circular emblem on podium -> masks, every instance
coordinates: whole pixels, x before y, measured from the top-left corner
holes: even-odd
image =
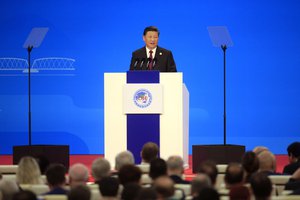
[[[136,91],[134,95],[134,101],[135,105],[141,108],[145,108],[149,106],[151,104],[152,100],[152,95],[149,90],[144,89],[140,89]]]

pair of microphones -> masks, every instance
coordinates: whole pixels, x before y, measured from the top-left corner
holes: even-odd
[[[136,58],[134,64],[133,69],[136,70],[142,70],[144,65],[145,63],[146,65],[146,69],[149,70],[150,70],[149,65],[151,61],[151,58]],[[155,65],[157,61],[157,60],[155,57],[152,62],[153,62],[152,65],[152,70],[155,69]]]

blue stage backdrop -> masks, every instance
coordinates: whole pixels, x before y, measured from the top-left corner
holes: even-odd
[[[143,46],[142,35],[144,27],[151,25],[158,26],[161,32],[159,45],[172,50],[179,71],[184,73],[184,80],[190,92],[190,146],[196,144],[223,144],[223,56],[221,48],[213,47],[206,27],[224,25],[228,27],[234,46],[227,50],[227,97],[228,143],[246,145],[248,151],[257,145],[268,146],[275,154],[284,154],[289,143],[300,139],[300,19],[300,0],[282,1],[232,1],[200,1],[196,0],[186,1],[103,0],[77,1],[70,0],[36,1],[1,0],[0,5],[0,132],[1,137],[0,154],[11,154],[13,145],[27,145],[28,111],[26,66],[27,52],[22,46],[32,27],[49,27],[49,31],[40,47],[32,51],[33,70],[32,83],[32,144],[69,144],[71,154],[104,154],[104,114],[103,77],[105,72],[124,72],[128,70],[132,51]]]

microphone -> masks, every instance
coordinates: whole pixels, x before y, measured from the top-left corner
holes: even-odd
[[[143,65],[145,61],[145,58],[142,58],[140,64],[139,68],[142,69]]]
[[[153,60],[152,70],[153,69],[155,69],[155,65],[157,61],[157,60],[156,56]]]
[[[137,65],[139,61],[138,57],[137,59],[136,57],[135,62],[133,68],[135,71],[137,66]]]
[[[149,65],[151,61],[151,58],[147,58],[147,62],[146,69],[149,69]]]

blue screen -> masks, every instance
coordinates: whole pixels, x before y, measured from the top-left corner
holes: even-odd
[[[223,53],[221,48],[214,47],[207,30],[207,26],[227,26],[234,45],[227,49],[226,58],[227,143],[245,145],[248,150],[258,145],[268,146],[275,154],[284,154],[289,143],[300,139],[300,36],[300,2],[296,0],[286,1],[231,1],[169,1],[157,1],[131,0],[125,1],[93,0],[85,1],[79,0],[27,1],[0,1],[0,131],[1,137],[0,154],[11,154],[13,145],[28,145],[28,82],[26,69],[27,61],[27,52],[23,45],[33,27],[50,27],[40,47],[33,49],[31,53],[32,76],[31,80],[32,114],[32,144],[70,144],[70,154],[104,154],[104,72],[126,72],[129,68],[131,52],[145,45],[142,39],[143,30],[146,26],[155,25],[160,29],[159,46],[172,50],[178,71],[183,72],[184,80],[190,94],[190,109],[189,152],[192,145],[211,144],[223,144]]]

